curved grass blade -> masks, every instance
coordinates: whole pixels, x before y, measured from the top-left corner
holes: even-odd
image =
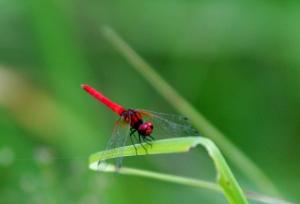
[[[198,145],[202,145],[208,152],[210,156],[214,162],[217,172],[217,181],[224,193],[229,203],[234,204],[246,204],[248,203],[239,185],[235,179],[230,169],[221,153],[215,144],[210,140],[206,138],[200,137],[185,137],[181,138],[178,138],[159,140],[152,142],[152,148],[148,148],[148,154],[163,154],[183,152],[187,152]],[[135,150],[133,146],[127,146],[118,148],[100,152],[90,155],[90,168],[94,170],[100,170],[107,171],[107,169],[115,170],[110,166],[97,166],[99,160],[104,160],[111,159],[122,156],[136,156]],[[146,153],[141,145],[136,145],[137,150],[139,155],[145,155]],[[119,155],[121,151],[123,155]],[[119,170],[122,171],[123,167]]]
[[[111,164],[107,164],[107,167],[105,169],[93,168],[97,166],[90,166],[91,170],[101,171],[109,173],[113,173],[117,171],[119,174],[135,176],[139,176],[142,177],[155,179],[168,182],[184,185],[192,187],[202,188],[214,191],[219,193],[223,193],[222,189],[218,184],[211,182],[197,179],[193,178],[189,178],[180,176],[161,173],[150,171],[140,169],[125,167],[124,166],[120,169],[117,169],[116,166],[115,166]],[[269,204],[295,204],[290,202],[276,198],[264,195],[259,194],[254,192],[249,192],[245,191],[244,193],[245,195],[248,199],[262,203]]]
[[[109,27],[104,27],[103,32],[104,35],[139,73],[158,91],[170,104],[182,114],[188,117],[195,126],[200,132],[213,140],[222,150],[227,157],[249,178],[263,191],[275,195],[281,195],[271,181],[255,163],[237,147],[221,132],[187,101],[178,93],[146,62],[119,36]]]

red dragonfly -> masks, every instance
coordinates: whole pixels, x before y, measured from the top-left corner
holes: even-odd
[[[147,154],[147,149],[145,145],[152,147],[151,142],[156,138],[171,137],[190,136],[194,136],[199,135],[198,131],[192,127],[187,118],[183,116],[155,112],[146,110],[136,109],[126,109],[117,103],[113,102],[101,93],[90,86],[83,83],[82,88],[96,99],[108,107],[120,117],[116,122],[113,131],[112,136],[109,141],[107,145],[107,149],[112,149],[125,146],[129,137],[137,153],[136,143],[138,142],[145,150]],[[121,168],[123,157],[117,157],[116,162],[117,168]],[[117,152],[119,156],[121,152]]]

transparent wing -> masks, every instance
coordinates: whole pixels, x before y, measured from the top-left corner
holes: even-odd
[[[125,146],[127,143],[128,138],[130,133],[130,121],[124,121],[121,117],[120,119],[116,121],[111,138],[110,139],[107,144],[106,149],[107,150]],[[122,156],[116,158],[116,165],[117,169],[121,167],[122,166],[123,158]],[[115,152],[115,155],[122,155],[123,150],[122,148]],[[100,165],[105,165],[105,160],[101,160],[103,161],[100,161]]]
[[[192,126],[187,117],[185,117],[180,115],[161,113],[145,110],[136,110],[141,113],[143,118],[144,122],[149,121],[153,123],[153,127],[154,127],[152,136],[156,138],[164,138],[175,137],[194,136],[198,136],[199,132]]]

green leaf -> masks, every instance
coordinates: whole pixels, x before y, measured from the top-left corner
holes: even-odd
[[[232,204],[246,204],[247,201],[241,189],[235,179],[223,156],[215,144],[210,140],[206,138],[202,137],[183,137],[181,138],[177,138],[160,140],[152,142],[152,148],[149,147],[146,152],[140,144],[136,145],[138,155],[153,154],[166,154],[183,152],[187,152],[198,145],[202,145],[208,152],[210,156],[213,160],[217,171],[217,181],[224,193],[228,201]],[[90,167],[92,170],[107,171],[105,172],[117,171],[116,167],[112,165],[108,164],[104,165],[98,165],[98,161],[116,158],[122,156],[136,156],[136,152],[134,146],[130,145],[132,146],[127,146],[109,150],[99,152],[91,155],[90,158]],[[119,173],[132,173],[132,169],[126,168],[121,168]],[[206,182],[202,182],[199,186],[207,186],[207,188],[218,188]],[[194,183],[190,180],[185,180],[187,185],[191,185]],[[171,180],[176,178],[171,176],[167,179]],[[161,179],[165,178],[167,175],[163,175]],[[120,152],[120,148],[124,149]],[[153,177],[153,172],[151,176]]]

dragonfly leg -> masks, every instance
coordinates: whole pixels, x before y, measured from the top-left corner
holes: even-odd
[[[146,148],[143,144],[142,140],[141,139],[142,136],[139,134],[139,141],[144,150],[145,150],[146,154],[148,154],[148,152]]]
[[[152,140],[149,138],[148,137],[148,136],[144,137],[143,138],[144,142],[152,148],[152,143],[151,145]]]
[[[136,130],[134,129],[132,129],[130,133],[130,137],[129,135],[132,145],[133,145],[135,149],[136,155],[138,155],[137,149],[134,142],[133,141],[132,137],[134,137],[134,134]]]
[[[152,140],[152,141],[156,139],[152,136],[150,135],[147,137]]]
[[[135,129],[131,128],[130,131],[130,136],[131,136],[137,131]]]
[[[132,137],[133,137],[135,136],[130,136],[131,143],[132,143],[135,149],[136,155],[138,155],[137,149],[134,142],[133,143]]]

